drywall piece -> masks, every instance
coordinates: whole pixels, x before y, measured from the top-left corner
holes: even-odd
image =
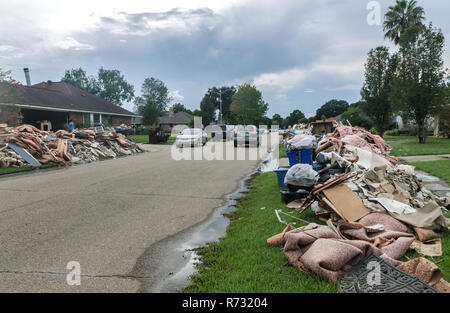
[[[19,155],[29,164],[34,167],[38,167],[41,166],[41,163],[34,158],[27,150],[21,147],[14,143],[9,143],[8,146],[12,149]]]

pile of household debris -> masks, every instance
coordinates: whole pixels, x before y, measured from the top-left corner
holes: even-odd
[[[78,129],[71,133],[64,130],[59,130],[55,132],[42,131],[31,125],[23,125],[16,127],[9,127],[5,124],[0,124],[0,167],[6,167],[39,166],[43,164],[51,163],[60,165],[77,164],[96,161],[103,158],[114,158],[121,155],[128,155],[135,153],[142,152],[141,148],[133,142],[127,139],[123,134],[117,133],[111,128],[97,127],[93,129]]]
[[[393,164],[397,164],[397,158],[388,155],[392,149],[380,136],[372,134],[363,128],[348,126],[340,126],[335,129],[333,133],[327,134],[321,139],[315,153],[324,152],[333,152],[346,154],[347,152],[345,147],[348,146],[356,147],[374,152],[375,153],[382,156]]]
[[[397,160],[389,155],[390,148],[381,137],[373,135],[361,128],[344,126],[323,137],[316,150],[316,162],[322,165],[324,172],[338,168],[342,169],[329,175],[326,180],[320,181],[321,174],[308,164],[298,164],[291,167],[286,174],[284,183],[290,187],[304,188],[310,191],[305,198],[296,200],[288,204],[288,208],[304,211],[310,207],[325,225],[310,223],[306,226],[295,228],[281,219],[280,214],[292,215],[281,210],[275,210],[279,221],[288,225],[283,232],[268,239],[269,246],[284,246],[284,253],[290,263],[305,272],[314,272],[323,278],[334,282],[343,281],[354,290],[350,277],[359,278],[351,269],[364,262],[373,255],[380,258],[400,271],[414,275],[405,280],[408,284],[396,281],[392,269],[384,273],[379,292],[386,289],[389,284],[400,284],[398,290],[412,290],[409,284],[414,284],[412,277],[426,282],[424,292],[450,292],[450,286],[442,277],[442,273],[437,265],[425,258],[419,258],[404,262],[399,261],[408,250],[414,250],[425,256],[442,257],[441,234],[448,231],[449,220],[441,214],[450,207],[450,198],[440,197],[423,187],[422,183],[414,173],[414,167],[406,165],[396,165]]]

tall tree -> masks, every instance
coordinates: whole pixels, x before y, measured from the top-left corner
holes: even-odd
[[[207,92],[202,99],[200,104],[200,108],[202,120],[203,125],[210,125],[210,123],[215,121],[216,104],[213,97]]]
[[[398,61],[398,57],[394,55],[391,56],[387,47],[378,47],[369,51],[367,62],[365,65],[365,81],[361,91],[361,96],[364,101],[360,106],[362,110],[369,118],[372,121],[380,136],[383,136],[384,132],[388,129],[392,119],[392,107],[389,101],[389,96],[391,83],[395,74]]]
[[[409,116],[416,123],[418,130],[419,143],[425,143],[426,119],[439,111],[443,104],[445,96],[446,80],[447,73],[444,67],[443,55],[444,49],[444,37],[441,30],[436,29],[431,24],[421,32],[417,32],[413,29],[407,30],[400,42],[400,48],[399,53],[400,59],[397,74],[393,82],[390,98],[396,108]]]
[[[123,101],[127,101],[128,102],[132,100],[134,96],[134,87],[126,81],[123,75],[117,70],[107,70],[101,67],[98,72],[97,77],[92,76],[87,76],[86,72],[81,67],[76,69],[66,70],[64,75],[61,79],[61,81],[68,83],[90,93],[98,96],[116,105],[121,106]]]
[[[223,118],[224,122],[233,122],[230,112],[230,108],[232,101],[233,96],[236,92],[236,88],[233,86],[224,86],[220,87],[213,87],[209,88],[206,94],[209,98],[209,101],[213,102],[217,110],[220,110],[222,104],[222,108]],[[219,118],[220,120],[220,115]]]
[[[183,112],[190,113],[188,114],[193,114],[193,112],[185,107],[183,104],[179,103],[175,103],[172,107],[174,113]]]
[[[284,122],[283,118],[278,114],[274,114],[272,117],[272,125],[277,125],[280,127],[278,128],[283,128]]]
[[[371,129],[373,126],[372,122],[368,119],[366,115],[362,110],[362,105],[358,105],[352,104],[347,110],[347,111],[342,114],[342,121],[344,124],[347,120],[353,126],[358,126],[363,127],[367,129]]]
[[[66,70],[64,75],[61,79],[62,82],[65,82],[73,86],[77,87],[90,93],[95,95],[99,95],[100,88],[95,77],[91,76],[87,76],[86,71],[81,68],[73,68],[70,70]]]
[[[123,75],[117,70],[107,70],[101,67],[98,72],[97,83],[100,90],[98,94],[100,97],[116,105],[121,106],[123,101],[127,101],[128,102],[132,100],[134,96],[134,87],[126,81]]]
[[[11,76],[11,71],[5,71],[0,67],[0,103],[17,103],[24,98],[22,91],[20,82],[15,81]],[[0,108],[0,123],[5,123],[11,126],[17,126],[21,124],[22,120],[21,111],[19,107],[15,106],[8,106],[6,107]]]
[[[424,10],[422,7],[418,6],[416,0],[397,0],[395,5],[388,8],[388,12],[386,13],[383,27],[385,32],[385,38],[389,39],[397,45],[400,43],[400,37],[408,28],[413,27],[423,27],[424,15]]]
[[[238,91],[234,94],[232,98],[231,111],[234,118],[237,123],[245,125],[253,124],[254,125],[259,125],[266,113],[268,109],[268,104],[262,99],[262,94],[256,87],[249,84],[246,84],[238,86]]]
[[[285,123],[287,125],[288,125],[292,126],[296,124],[303,123],[307,122],[307,118],[306,120],[304,113],[297,109],[296,109],[286,118]]]
[[[143,116],[143,123],[146,125],[153,125],[157,123],[159,117],[163,115],[167,108],[167,106],[172,99],[169,94],[169,91],[166,85],[160,80],[152,77],[145,79],[141,88],[141,96],[135,98],[135,104],[137,112]]]
[[[316,119],[323,119],[335,117],[345,112],[349,106],[348,102],[344,100],[338,100],[334,99],[329,101],[316,110]]]

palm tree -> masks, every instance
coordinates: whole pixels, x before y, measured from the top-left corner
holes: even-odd
[[[423,26],[422,21],[425,19],[424,14],[424,10],[422,7],[418,6],[416,0],[398,0],[394,6],[390,6],[385,16],[384,27],[385,34],[385,38],[392,40],[397,45],[399,44],[401,35],[411,26]]]

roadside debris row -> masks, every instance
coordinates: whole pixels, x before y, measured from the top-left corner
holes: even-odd
[[[387,290],[408,290],[412,292],[450,292],[450,284],[442,279],[442,273],[438,266],[426,258],[417,258],[404,262],[400,261],[408,250],[414,250],[423,256],[442,257],[441,235],[449,230],[449,221],[442,213],[450,208],[450,198],[440,196],[425,188],[419,178],[415,175],[413,166],[397,164],[397,158],[390,156],[391,147],[380,137],[358,127],[338,126],[331,133],[316,136],[318,143],[315,147],[310,136],[296,129],[291,131],[290,139],[284,141],[289,155],[289,149],[297,149],[301,155],[304,149],[314,149],[314,162],[303,162],[302,158],[289,158],[290,167],[284,171],[284,181],[278,177],[280,187],[285,186],[289,190],[280,190],[282,197],[288,208],[302,212],[310,208],[325,225],[313,223],[297,228],[279,219],[280,210],[275,211],[278,220],[287,226],[281,233],[267,239],[268,246],[283,246],[285,255],[290,264],[305,272],[314,272],[324,279],[342,284],[341,292],[354,292],[364,268],[358,273],[360,267],[370,258],[378,258],[396,270],[389,270],[396,275],[406,275],[403,285],[386,271],[381,286],[364,291],[383,292]],[[275,171],[279,176],[283,169],[279,168]],[[422,282],[418,284],[412,277]],[[304,147],[299,143],[303,140]]]
[[[37,166],[50,163],[60,165],[78,164],[95,161],[106,158],[114,158],[118,156],[142,152],[142,149],[136,144],[126,138],[123,134],[117,133],[111,128],[97,127],[93,129],[77,129],[70,133],[64,130],[59,130],[55,132],[42,131],[31,125],[23,125],[16,127],[9,127],[5,124],[0,124],[0,167],[8,167]]]

